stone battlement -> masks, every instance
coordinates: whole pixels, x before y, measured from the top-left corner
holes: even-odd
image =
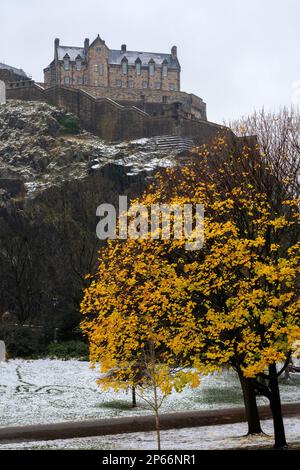
[[[107,97],[97,97],[84,90],[58,86],[45,89],[39,85],[31,82],[23,86],[17,86],[13,84],[7,84],[7,99],[16,99],[30,101],[43,101],[63,109],[78,116],[80,120],[82,127],[107,141],[119,141],[136,139],[144,137],[152,137],[162,135],[179,135],[193,138],[197,144],[206,143],[220,133],[232,133],[228,128],[207,121],[189,117],[181,103],[160,104],[159,113],[153,113],[147,112],[135,105],[123,104]]]
[[[170,105],[175,103],[180,104],[182,112],[189,118],[196,119],[207,120],[206,111],[206,105],[202,99],[198,96],[181,91],[167,91],[162,94],[160,90],[138,90],[125,88],[121,89],[101,87],[83,86],[79,88],[85,91],[97,98],[109,98],[125,105],[129,105],[138,107],[144,110],[150,114],[159,114],[160,110],[164,110]]]

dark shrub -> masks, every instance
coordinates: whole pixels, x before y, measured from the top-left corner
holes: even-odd
[[[43,354],[45,351],[45,346],[44,337],[42,333],[38,330],[28,327],[5,325],[0,325],[0,337],[5,343],[8,357],[15,358],[31,358]]]
[[[77,118],[72,116],[65,115],[61,117],[58,120],[61,126],[61,130],[60,132],[62,135],[67,134],[76,135],[80,133],[80,127],[79,122]]]
[[[47,356],[50,358],[54,358],[66,360],[70,359],[74,359],[89,360],[88,345],[81,341],[68,341],[68,342],[53,344],[49,345],[47,349]]]

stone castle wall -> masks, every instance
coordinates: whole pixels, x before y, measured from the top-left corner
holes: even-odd
[[[61,107],[78,116],[83,127],[107,141],[115,141],[130,140],[145,137],[151,137],[161,135],[180,135],[193,137],[197,144],[206,143],[220,133],[229,132],[226,128],[203,120],[189,119],[174,106],[173,113],[169,107],[165,114],[156,116],[150,115],[136,107],[123,106],[108,98],[97,98],[84,91],[67,87],[54,87],[45,89],[32,82],[27,86],[16,86],[12,84],[7,90],[7,98],[24,100],[43,101],[55,106]]]
[[[207,119],[206,110],[206,105],[203,100],[196,95],[178,91],[164,91],[162,95],[161,90],[151,90],[147,89],[143,90],[119,88],[120,89],[113,88],[86,86],[82,86],[81,88],[97,98],[110,98],[118,102],[132,104],[144,110],[151,109],[150,103],[161,103],[163,104],[182,103],[182,109],[187,115],[187,117],[206,120]]]

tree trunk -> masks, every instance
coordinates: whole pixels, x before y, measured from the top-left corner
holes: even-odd
[[[133,385],[132,390],[132,408],[133,408],[137,407],[136,396],[136,389]]]
[[[270,405],[272,413],[274,428],[275,441],[274,448],[281,449],[287,447],[284,425],[283,421],[280,394],[277,373],[276,364],[269,365],[269,376],[270,374],[269,387],[271,392]]]
[[[161,444],[160,429],[160,425],[159,414],[157,410],[155,412],[156,427],[157,441],[158,451],[162,450],[161,449]]]
[[[259,434],[263,432],[261,428],[259,414],[257,405],[255,388],[253,383],[251,379],[246,379],[240,371],[239,377],[243,393],[245,407],[245,411],[248,424],[248,435]]]
[[[289,368],[287,367],[285,370],[284,374],[285,380],[289,380],[290,378]]]

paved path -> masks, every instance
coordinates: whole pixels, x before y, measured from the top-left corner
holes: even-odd
[[[155,430],[155,421],[153,416],[135,416],[131,417],[104,419],[91,421],[72,422],[68,422],[53,424],[43,424],[13,427],[4,427],[0,428],[0,445],[9,442],[17,442],[47,440],[66,439],[119,434],[136,432],[151,431]],[[218,410],[209,410],[182,412],[165,414],[161,414],[161,429],[164,430],[236,423],[245,421],[245,415],[244,408],[229,408]],[[286,404],[282,405],[284,417],[291,417],[300,416],[300,403],[294,404]],[[267,405],[259,408],[260,412],[260,416],[263,420],[271,418],[270,408]]]

